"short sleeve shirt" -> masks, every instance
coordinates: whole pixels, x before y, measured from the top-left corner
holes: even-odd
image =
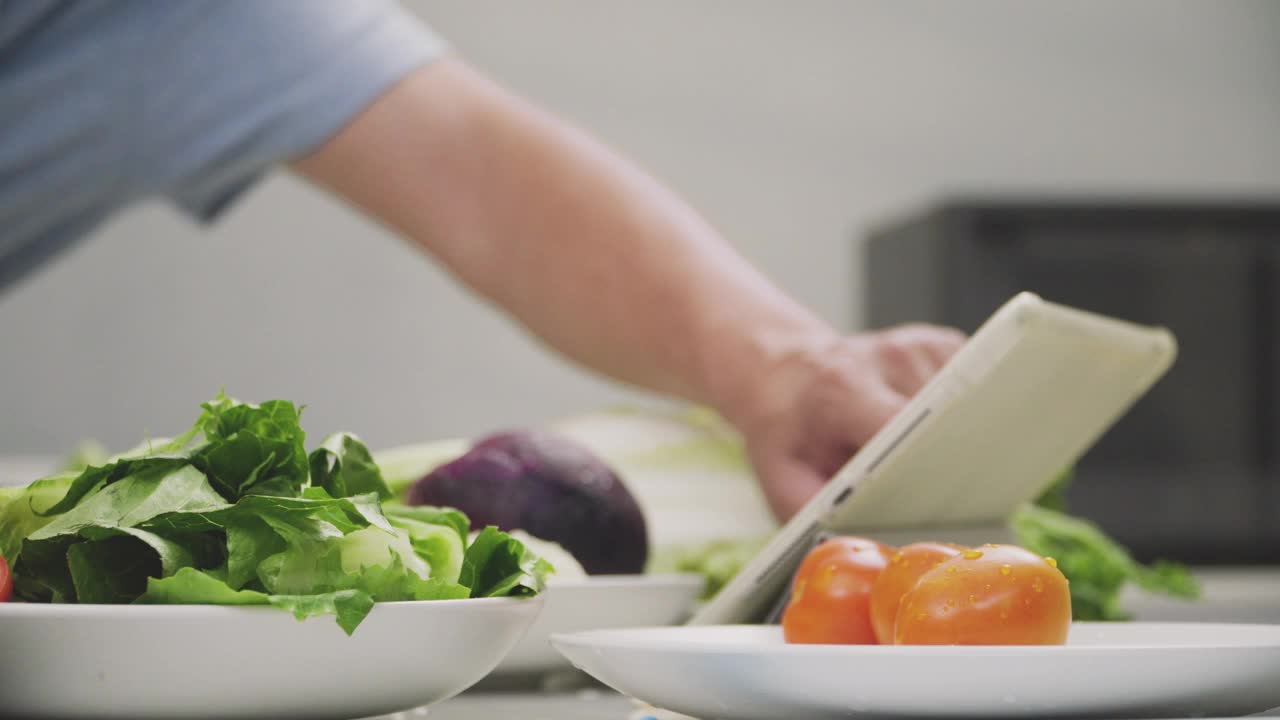
[[[445,53],[445,44],[394,0],[0,0],[0,294],[116,211],[144,199],[165,198],[200,221],[209,221],[273,167],[320,145],[406,74]]]

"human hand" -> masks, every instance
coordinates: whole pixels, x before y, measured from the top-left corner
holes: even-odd
[[[798,511],[945,363],[965,340],[960,331],[932,325],[913,324],[817,342],[778,361],[752,384],[758,391],[735,420],[769,505],[777,518],[784,521]]]

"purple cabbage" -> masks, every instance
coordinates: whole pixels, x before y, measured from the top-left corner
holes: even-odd
[[[469,516],[473,529],[493,525],[504,531],[519,530],[563,546],[591,575],[643,573],[648,556],[647,526],[642,510],[615,471],[588,449],[562,436],[539,430],[516,430],[491,435],[478,442],[465,455],[432,471],[409,487],[406,504],[454,507]]]

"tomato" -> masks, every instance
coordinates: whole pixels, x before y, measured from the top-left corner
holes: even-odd
[[[878,642],[882,644],[893,644],[895,623],[902,598],[910,590],[914,587],[921,576],[939,564],[961,553],[965,549],[954,545],[932,542],[920,542],[901,547],[891,558],[889,564],[873,585],[870,597],[871,622]]]
[[[845,536],[827,540],[810,551],[801,564],[794,579],[792,593],[782,619],[784,638],[787,643],[824,644],[876,644],[876,639],[871,624],[869,605],[872,585],[887,565],[892,549],[869,539]]]
[[[920,577],[915,586],[903,596],[895,628],[895,643],[923,645],[1058,645],[1064,643],[1071,623],[1071,604],[1067,580],[1052,560],[1013,545],[986,545],[962,553],[931,569]]]
[[[0,602],[5,602],[9,601],[12,595],[13,587],[12,576],[8,566],[3,556],[0,556]]]

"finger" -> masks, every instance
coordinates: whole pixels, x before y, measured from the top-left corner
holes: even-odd
[[[907,399],[883,384],[872,384],[859,393],[842,396],[842,402],[822,414],[827,417],[828,431],[809,438],[810,442],[773,457],[765,457],[760,464],[762,488],[775,516],[784,521],[801,509],[853,456],[856,452],[905,406]]]
[[[924,324],[907,324],[893,331],[900,334],[903,342],[915,348],[927,357],[934,372],[942,367],[963,345],[968,338],[965,334],[954,328]]]
[[[966,336],[954,329],[929,325],[914,324],[896,327],[884,332],[878,343],[878,350],[883,372],[886,379],[895,390],[909,396],[913,395],[930,380],[963,345]]]
[[[875,383],[867,386],[858,394],[845,397],[839,408],[834,427],[840,428],[842,435],[840,444],[852,446],[856,450],[868,441],[906,405],[908,397],[888,384]]]
[[[824,477],[807,464],[794,458],[785,457],[775,460],[761,468],[762,489],[768,503],[776,518],[781,522],[786,522],[808,503],[811,498],[821,490],[828,478]]]
[[[937,368],[929,355],[919,345],[898,334],[887,334],[879,339],[876,349],[882,378],[896,392],[908,396],[913,395],[935,373]]]
[[[931,357],[935,366],[935,372],[947,363],[963,346],[967,340],[967,336],[959,331],[949,328],[935,328],[936,332],[931,334],[930,340],[924,345],[924,349]]]

